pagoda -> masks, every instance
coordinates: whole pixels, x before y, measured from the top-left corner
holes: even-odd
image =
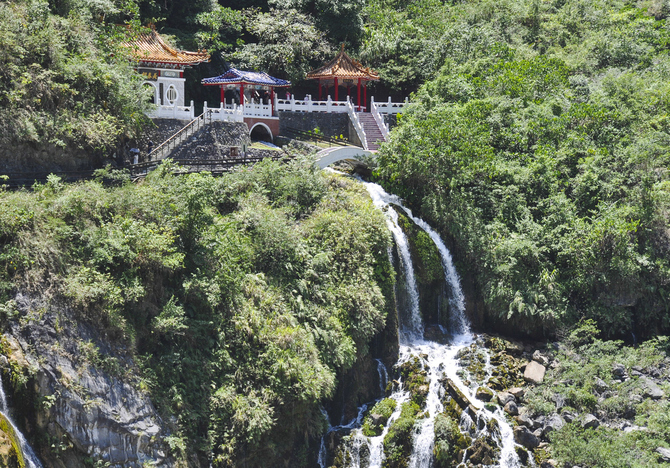
[[[364,102],[367,102],[367,82],[372,81],[379,81],[379,74],[348,56],[344,50],[344,44],[342,44],[341,50],[335,58],[323,66],[308,73],[306,78],[311,79],[318,80],[319,94],[319,100],[322,100],[322,86],[330,87],[334,86],[334,99],[338,102],[338,94],[339,86],[343,85],[347,87],[348,94],[351,87],[356,83],[357,89],[357,102],[359,110],[366,106],[361,106],[361,87],[363,86],[365,95]]]
[[[184,69],[210,60],[210,56],[205,49],[196,52],[177,50],[165,43],[152,24],[150,32],[137,34],[132,40],[123,44],[130,49],[132,57],[136,64],[137,71],[144,76],[146,85],[151,85],[154,89],[153,102],[160,106],[184,106],[185,98],[185,86]]]
[[[274,89],[290,87],[291,83],[285,80],[273,77],[264,72],[241,71],[235,68],[231,68],[219,76],[201,79],[201,84],[207,86],[220,86],[221,103],[225,104],[225,91],[235,91],[239,98],[239,105],[245,105],[245,88],[250,97],[257,96],[259,100],[269,101],[274,107]],[[262,94],[266,95],[266,99],[263,99]],[[274,108],[271,113],[274,114]]]

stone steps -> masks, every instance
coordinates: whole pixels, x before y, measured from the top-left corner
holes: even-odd
[[[378,141],[382,142],[386,141],[381,131],[378,126],[376,121],[372,115],[368,113],[358,113],[358,117],[366,133],[367,146],[369,150],[376,150],[379,148]]]

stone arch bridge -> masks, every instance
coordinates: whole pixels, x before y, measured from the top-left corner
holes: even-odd
[[[322,150],[317,153],[315,163],[320,169],[323,169],[334,163],[345,160],[352,161],[364,164],[366,160],[376,155],[375,151],[366,150],[360,147],[354,146],[345,146],[343,147],[333,147]]]

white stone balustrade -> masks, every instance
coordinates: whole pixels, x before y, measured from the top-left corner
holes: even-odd
[[[149,118],[161,118],[183,120],[191,120],[195,119],[194,104],[192,100],[190,106],[180,106],[175,103],[173,106],[163,105],[157,105],[149,114]]]
[[[389,96],[388,101],[384,102],[374,102],[374,95],[371,98],[371,107],[376,109],[381,114],[398,114],[403,112],[403,108],[409,104],[408,97],[402,102],[392,102]]]
[[[323,112],[344,113],[348,112],[348,101],[333,101],[330,97],[330,95],[326,101],[314,101],[310,98],[306,98],[302,100],[298,100],[293,96],[289,99],[278,99],[275,95],[275,107],[277,111],[308,112]]]
[[[244,122],[244,110],[243,106],[231,105],[233,106],[224,106],[223,102],[219,107],[209,108],[205,100],[203,110],[204,115],[213,120],[229,122]]]

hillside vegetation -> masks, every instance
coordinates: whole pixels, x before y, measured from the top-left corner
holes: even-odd
[[[405,197],[452,240],[461,273],[475,286],[471,302],[484,302],[487,320],[515,331],[540,336],[554,334],[559,327],[588,317],[597,321],[605,336],[617,336],[629,340],[670,330],[670,314],[668,309],[670,181],[667,173],[670,138],[668,121],[670,65],[665,3],[641,2],[562,0],[542,2],[532,1],[466,2],[430,10],[444,32],[440,41],[445,62],[436,77],[423,85],[380,158],[379,176],[390,189]]]
[[[271,162],[218,179],[206,174],[172,177],[169,163],[149,175],[144,183],[123,182],[120,186],[107,188],[97,181],[65,186],[56,177],[29,192],[0,192],[0,301],[3,321],[30,320],[16,315],[15,294],[40,296],[51,308],[63,303],[77,311],[78,319],[102,330],[125,351],[122,358],[99,350],[94,342],[81,347],[97,366],[114,376],[129,379],[148,394],[166,420],[172,421],[171,455],[191,466],[209,466],[208,457],[213,456],[216,466],[279,466],[280,460],[290,460],[291,466],[307,466],[308,447],[325,430],[320,405],[332,396],[339,378],[369,352],[368,343],[382,330],[393,305],[394,274],[387,253],[391,241],[382,214],[374,208],[364,189],[351,181],[316,170],[310,161],[296,161],[286,168]],[[138,376],[131,362],[141,364]]]

